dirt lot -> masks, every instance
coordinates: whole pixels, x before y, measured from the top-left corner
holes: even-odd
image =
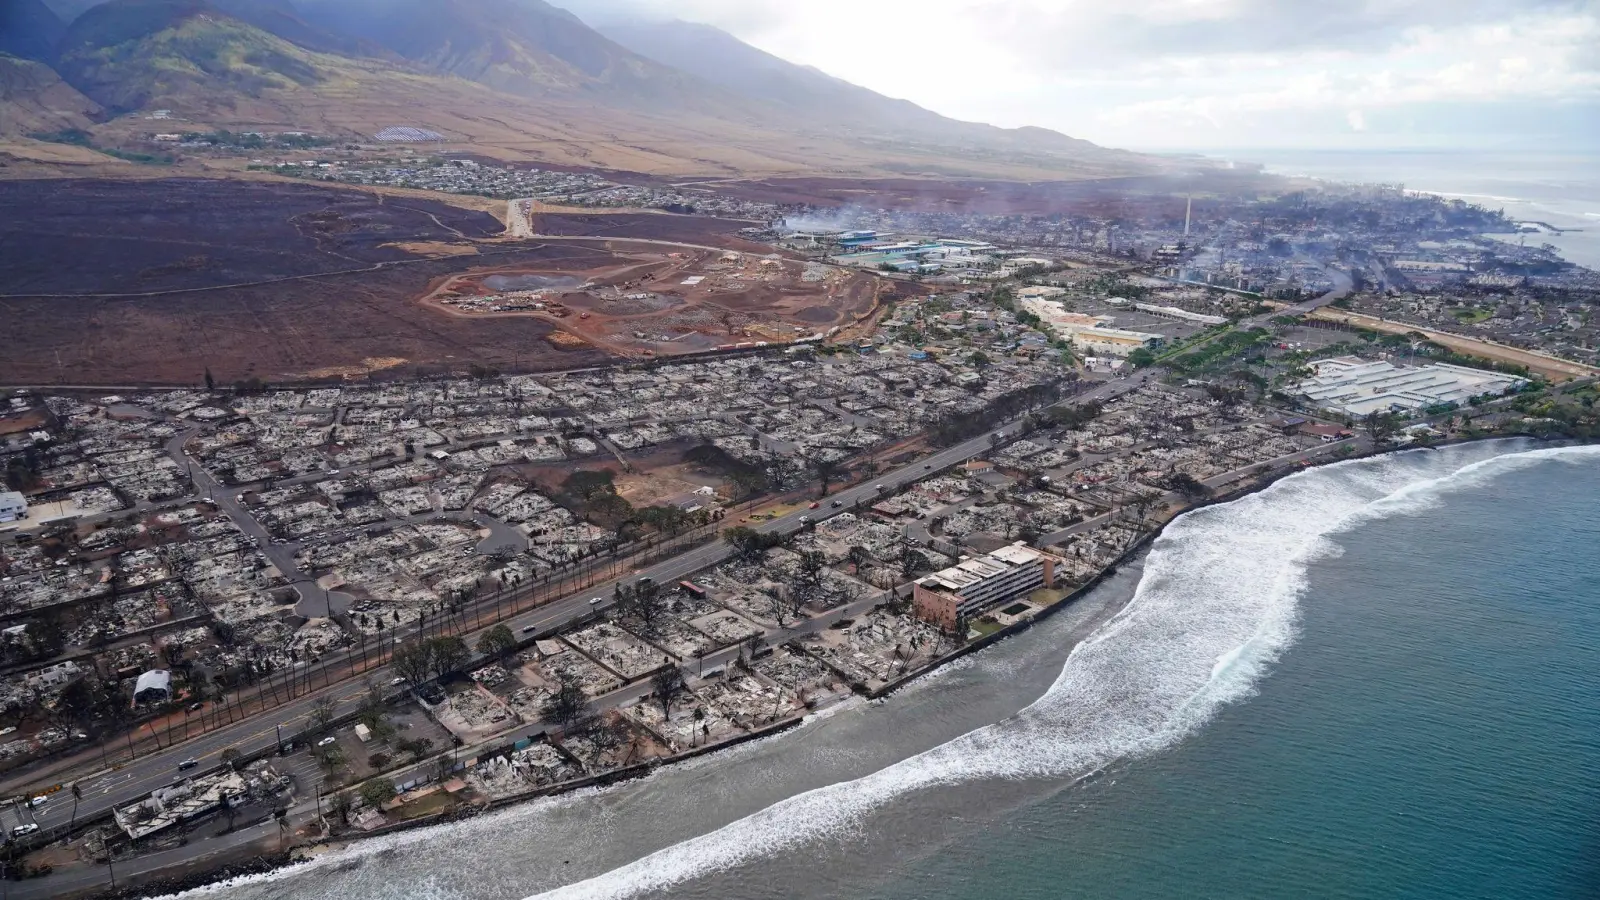
[[[604,242],[610,255],[600,253],[601,244],[563,243],[568,249],[593,249],[595,265],[580,271],[570,259],[560,267],[482,266],[440,281],[420,300],[423,306],[457,318],[531,319],[551,323],[583,344],[626,356],[672,356],[755,342],[784,343],[854,321],[873,311],[885,281],[876,275],[746,253],[671,248],[616,240]]]
[[[0,359],[0,384],[197,384],[208,368],[221,384],[256,377],[272,383],[379,371],[396,377],[455,370],[482,363],[505,371],[567,368],[602,363],[607,352],[531,316],[491,321],[444,314],[416,301],[456,273],[493,268],[585,272],[611,264],[610,242],[505,242],[495,216],[426,199],[390,197],[297,184],[201,179],[132,180],[56,179],[0,181],[0,318],[10,343]],[[562,234],[599,233],[751,248],[733,235],[747,223],[684,216],[542,216],[538,226]]]

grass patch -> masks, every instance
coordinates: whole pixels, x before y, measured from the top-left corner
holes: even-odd
[[[386,815],[399,821],[407,821],[422,818],[444,812],[456,804],[455,799],[443,791],[439,791],[420,798],[407,802],[393,809],[386,811]]]
[[[1048,606],[1059,602],[1065,598],[1071,591],[1058,588],[1041,588],[1029,594],[1028,601],[1038,606]]]
[[[991,620],[987,621],[979,620],[970,624],[970,631],[975,633],[980,637],[986,637],[999,631],[1004,627],[999,622]]]

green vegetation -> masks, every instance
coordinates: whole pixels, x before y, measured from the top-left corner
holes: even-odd
[[[93,148],[92,136],[86,131],[74,127],[53,132],[39,132],[28,134],[31,138],[46,142]]]
[[[100,147],[95,145],[90,134],[82,129],[71,128],[58,131],[35,133],[28,135],[36,140],[82,147],[110,156],[132,162],[151,165],[173,165],[175,158],[167,154],[127,151],[115,148]]]
[[[1253,328],[1245,331],[1229,330],[1216,335],[1210,340],[1198,345],[1193,345],[1163,359],[1172,370],[1180,374],[1193,374],[1213,372],[1241,361],[1247,361],[1264,356],[1264,345],[1271,341],[1272,334],[1264,328]]]
[[[464,640],[457,636],[430,637],[420,641],[411,641],[395,649],[393,661],[394,669],[411,684],[420,684],[436,676],[442,676],[456,672],[469,660],[470,654]]]
[[[379,808],[396,798],[396,791],[393,783],[386,778],[381,777],[370,780],[362,785],[359,791],[360,796],[370,807]]]
[[[514,634],[507,625],[500,624],[490,629],[482,635],[476,645],[477,652],[488,657],[503,657],[516,647],[517,642]]]
[[[753,561],[762,557],[766,551],[784,543],[783,535],[777,533],[763,532],[744,526],[737,526],[723,530],[723,537],[732,547],[742,561]]]
[[[258,151],[267,147],[281,147],[287,151],[303,151],[312,147],[325,147],[335,143],[334,138],[322,138],[316,135],[262,135],[261,131],[231,131],[219,127],[217,131],[184,131],[182,138],[186,144],[210,144],[214,147],[236,147],[245,151]]]

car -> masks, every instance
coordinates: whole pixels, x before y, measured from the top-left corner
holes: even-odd
[[[835,508],[839,508],[843,506],[843,501],[838,499],[834,499],[830,505]]]
[[[197,712],[204,708],[204,702],[196,702],[188,705],[186,708],[188,712]]]
[[[533,633],[537,631],[537,625],[527,625],[522,628],[521,631],[524,634],[529,634]]]
[[[40,830],[40,826],[35,823],[25,823],[12,828],[11,835],[13,838],[25,836],[36,832]]]
[[[931,470],[932,468],[932,464],[924,464],[923,469],[926,470]]]
[[[819,508],[819,503],[814,501],[810,503],[808,508],[815,509]]]
[[[874,485],[874,489],[881,492],[881,491],[885,490],[885,485],[881,483]]]
[[[392,687],[397,687],[406,684],[406,679],[403,677],[397,677],[391,680],[390,685]]]
[[[598,606],[602,604],[603,600],[601,597],[595,597],[590,599],[589,605],[594,606]]]
[[[320,748],[332,745],[337,742],[337,738],[333,736],[329,736],[317,741],[316,746]]]
[[[329,471],[329,475],[336,476],[340,475],[341,473],[339,469],[333,469]]]
[[[810,517],[802,515],[798,520],[799,524],[803,527],[808,525],[811,521]]]
[[[49,795],[39,795],[32,798],[29,803],[30,807],[38,807],[47,803],[50,799]]]
[[[183,771],[195,768],[199,763],[197,759],[193,758],[187,758],[179,763],[178,768],[179,771]]]

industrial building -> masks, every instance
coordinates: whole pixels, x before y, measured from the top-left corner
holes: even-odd
[[[1135,309],[1150,314],[1210,326],[1222,325],[1228,322],[1227,317],[1206,314],[1185,310],[1179,307],[1139,302],[1133,304]]]
[[[1411,367],[1397,366],[1386,361],[1370,361],[1352,357],[1339,357],[1310,363],[1314,375],[1297,384],[1296,391],[1308,401],[1318,407],[1342,412],[1354,416],[1364,416],[1373,412],[1411,412],[1439,406],[1466,404],[1471,398],[1484,395],[1499,395],[1523,386],[1525,379],[1505,374],[1440,363]]]
[[[979,557],[966,558],[955,565],[924,577],[914,583],[913,603],[918,616],[948,631],[957,630],[959,623],[1008,600],[1024,596],[1039,588],[1054,586],[1056,557],[1029,547],[1025,542],[1020,541]]]

